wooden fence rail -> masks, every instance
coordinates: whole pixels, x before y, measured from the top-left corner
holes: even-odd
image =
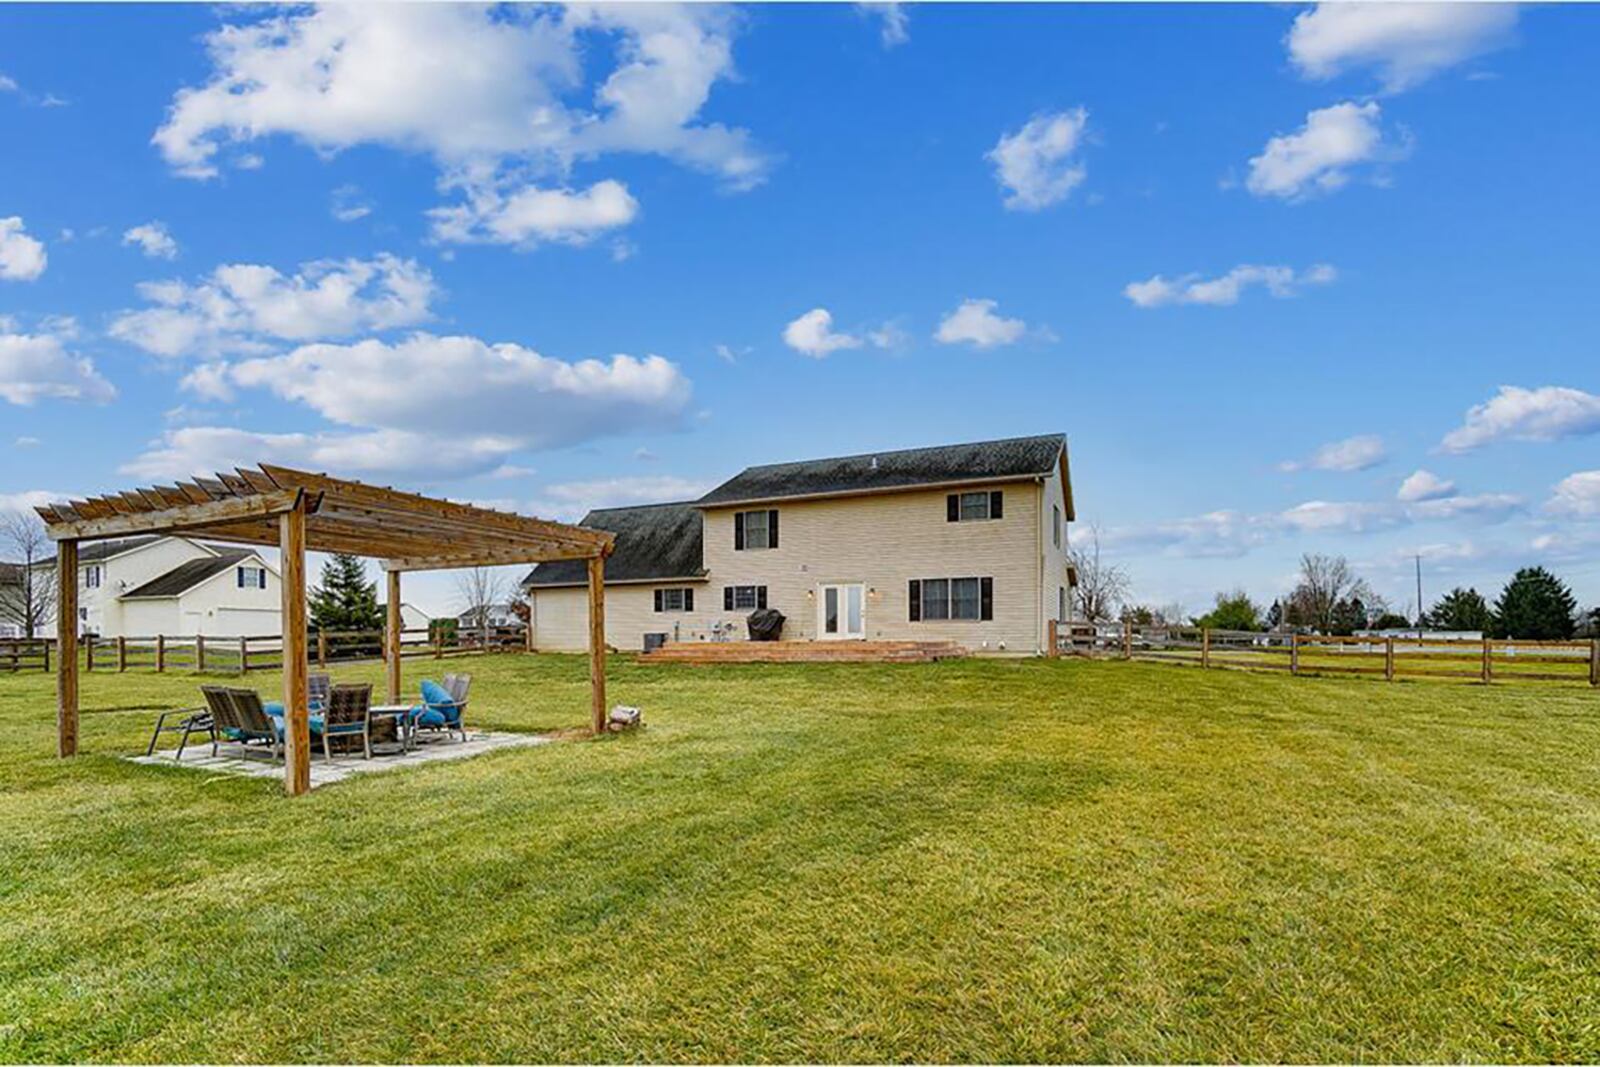
[[[80,640],[80,656],[84,671],[99,673],[130,671],[236,673],[282,670],[282,637],[276,634],[229,637],[160,634],[147,636],[85,637]],[[401,631],[400,654],[401,659],[529,651],[524,628],[503,627],[469,633],[419,629]],[[335,663],[384,658],[383,630],[314,632],[307,661],[320,667]],[[51,671],[56,654],[55,638],[0,638],[0,672]]]
[[[1547,681],[1577,683],[1600,687],[1600,640],[1544,641],[1506,639],[1453,640],[1418,637],[1335,636],[1312,634],[1268,633],[1176,626],[1141,626],[1122,624],[1051,623],[1053,655],[1172,662],[1208,668],[1281,671],[1296,675],[1372,675],[1390,681],[1406,678],[1448,678],[1473,680],[1482,683]]]

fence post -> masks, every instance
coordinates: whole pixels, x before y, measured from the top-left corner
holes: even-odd
[[[43,645],[44,654],[43,657],[43,670],[48,674],[51,669],[50,655],[51,645],[50,640],[46,638]]]
[[[1389,636],[1386,640],[1385,657],[1385,680],[1392,682],[1395,677],[1395,640],[1393,636]]]
[[[1210,667],[1211,628],[1205,626],[1202,631],[1201,665],[1203,669]]]
[[[204,672],[206,668],[205,653],[205,636],[197,633],[195,639],[195,664],[197,672]]]
[[[1127,660],[1131,659],[1132,651],[1132,626],[1131,619],[1125,619],[1123,622],[1123,658]]]
[[[248,639],[244,636],[240,636],[239,641],[239,659],[240,663],[239,670],[241,675],[245,674],[248,669]]]
[[[124,635],[119,635],[116,640],[117,656],[117,669],[119,673],[125,672],[127,667],[126,646],[126,639]]]
[[[1590,658],[1590,685],[1595,686],[1600,686],[1600,638],[1591,639]]]
[[[1297,675],[1299,670],[1299,636],[1298,632],[1292,632],[1290,650],[1291,654],[1290,661],[1290,669],[1291,675]]]
[[[1486,636],[1482,640],[1481,673],[1481,681],[1485,684],[1491,683],[1492,679],[1491,651],[1492,647],[1490,638]]]
[[[319,668],[326,668],[327,662],[327,654],[328,648],[326,634],[319,630],[317,634],[317,655]]]
[[[94,670],[94,660],[95,638],[93,634],[84,634],[83,645],[85,653],[85,664],[84,668],[86,672]]]
[[[435,629],[434,636],[434,658],[438,659],[442,658],[443,642],[443,627]]]

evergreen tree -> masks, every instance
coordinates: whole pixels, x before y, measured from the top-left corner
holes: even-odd
[[[1495,606],[1496,630],[1500,636],[1531,640],[1569,640],[1575,629],[1576,598],[1566,584],[1542,567],[1520,569],[1502,592]]]
[[[1464,589],[1456,587],[1440,599],[1427,614],[1431,627],[1442,630],[1491,632],[1494,628],[1492,612],[1484,598],[1474,588]]]
[[[333,554],[324,564],[319,585],[309,594],[312,627],[320,631],[368,631],[381,630],[385,623],[377,600],[376,583],[367,581],[365,566],[361,557],[349,554]]]
[[[1364,603],[1357,595],[1340,600],[1334,605],[1329,628],[1331,634],[1339,636],[1350,636],[1358,629],[1365,628],[1367,624],[1367,615]]]
[[[1283,608],[1280,600],[1275,599],[1266,615],[1266,624],[1269,631],[1277,632],[1282,628],[1285,621]]]

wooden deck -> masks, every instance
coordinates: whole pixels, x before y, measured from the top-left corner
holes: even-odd
[[[809,641],[791,640],[767,642],[744,641],[722,642],[676,642],[640,656],[640,663],[679,663],[702,664],[806,662],[896,662],[925,663],[947,658],[965,657],[970,654],[965,647],[950,641]]]

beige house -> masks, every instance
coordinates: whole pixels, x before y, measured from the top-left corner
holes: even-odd
[[[281,593],[278,574],[253,548],[213,545],[179,536],[145,536],[84,544],[79,553],[79,631],[104,637],[205,636],[238,637],[281,633]],[[53,559],[42,565],[54,568]]]
[[[1068,525],[1074,517],[1065,437],[1051,435],[750,467],[696,501],[592,511],[582,524],[617,534],[615,550],[606,567],[606,631],[608,644],[635,651],[657,641],[744,640],[750,612],[773,607],[785,615],[784,640],[952,640],[977,653],[1027,655],[1045,650],[1049,620],[1068,618],[1073,580],[1068,563]],[[579,651],[585,647],[587,615],[583,564],[564,561],[538,565],[523,582],[532,606],[533,642],[541,650]]]

